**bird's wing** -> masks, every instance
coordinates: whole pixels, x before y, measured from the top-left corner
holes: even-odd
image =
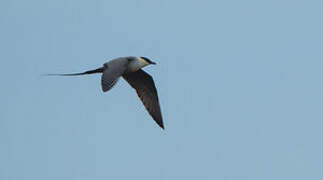
[[[151,76],[149,74],[142,70],[138,70],[138,71],[130,73],[124,73],[123,77],[136,91],[139,97],[143,103],[145,107],[154,120],[160,127],[164,129],[160,107],[158,97],[157,91],[153,80]]]
[[[103,92],[105,92],[111,89],[116,83],[121,75],[126,71],[128,63],[130,63],[126,60],[118,60],[116,61],[111,61],[105,64],[104,63],[104,68],[103,73],[101,79],[101,84]]]

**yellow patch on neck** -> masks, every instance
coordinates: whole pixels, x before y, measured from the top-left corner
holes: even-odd
[[[138,57],[138,61],[140,66],[142,67],[148,65],[149,63],[144,59],[140,57]]]
[[[143,64],[147,62],[143,59],[144,58],[139,57],[138,56],[138,61]]]

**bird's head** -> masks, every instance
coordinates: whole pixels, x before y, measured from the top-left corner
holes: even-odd
[[[141,64],[144,66],[146,66],[152,64],[156,64],[156,63],[145,57],[138,57],[138,60],[140,63]]]

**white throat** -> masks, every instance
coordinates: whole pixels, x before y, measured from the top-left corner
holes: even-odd
[[[147,61],[140,57],[136,57],[136,59],[130,62],[128,67],[128,71],[132,72],[137,71],[142,68],[150,64]]]

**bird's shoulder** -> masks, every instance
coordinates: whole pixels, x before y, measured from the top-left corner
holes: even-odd
[[[131,61],[135,59],[135,57],[130,56],[128,57],[122,57],[116,58],[105,63],[102,65],[106,68],[117,67],[123,67],[128,65]]]

